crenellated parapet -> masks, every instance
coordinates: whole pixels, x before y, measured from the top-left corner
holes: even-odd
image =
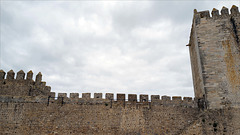
[[[211,12],[211,16],[210,17],[210,12],[208,10],[204,11],[197,12],[196,8],[194,11],[194,18],[195,24],[199,24],[203,21],[204,23],[204,20],[210,20],[223,19],[227,19],[233,17],[240,16],[239,10],[237,6],[233,5],[230,10],[230,14],[229,11],[229,9],[223,6],[220,12],[219,11],[218,9],[214,8],[213,8]]]
[[[116,94],[117,99],[114,99],[114,94],[112,93],[107,93],[105,94],[105,98],[103,98],[102,93],[94,93],[94,97],[92,99],[91,97],[91,93],[81,93],[83,94],[75,93],[70,93],[70,97],[67,96],[67,93],[58,93],[58,95],[55,95],[55,93],[51,92],[52,93],[50,97],[49,98],[50,101],[55,102],[66,104],[101,104],[105,103],[112,104],[117,104],[125,106],[128,105],[145,105],[150,106],[148,105],[155,106],[171,106],[186,107],[193,108],[198,107],[198,102],[191,97],[187,97],[175,96],[172,97],[168,96],[162,96],[161,99],[159,95],[151,95],[151,96],[144,94],[140,94],[139,96],[136,94],[127,94],[129,95],[123,94]],[[80,99],[80,95],[82,95],[81,97]]]
[[[157,97],[161,97],[158,95],[150,95],[151,99],[148,99],[148,95],[139,95],[139,99],[137,94],[128,94],[128,99],[125,98],[127,94],[117,94],[117,99],[113,99],[114,95],[113,93],[107,93],[105,94],[105,98],[101,97],[102,93],[94,93],[94,97],[92,99],[91,97],[91,93],[81,93],[83,94],[75,93],[70,93],[70,97],[67,96],[67,93],[60,93],[56,96],[54,92],[51,92],[50,96],[38,98],[39,97],[25,96],[24,98],[20,96],[0,95],[0,102],[8,102],[23,103],[27,102],[40,103],[44,103],[47,105],[55,104],[64,105],[68,104],[89,105],[108,105],[112,107],[113,106],[124,106],[122,107],[134,106],[137,108],[143,106],[152,107],[156,106],[171,107],[179,107],[192,108],[196,108],[198,107],[198,103],[190,97],[172,96],[174,97],[166,96],[162,96],[161,99]],[[81,98],[78,96],[82,95],[82,97]],[[101,96],[96,96],[99,95]]]
[[[92,97],[90,93],[70,93],[69,98],[66,93],[59,93],[56,96],[55,92],[51,92],[51,87],[45,85],[47,83],[42,81],[42,75],[40,71],[36,76],[35,81],[33,79],[33,72],[29,71],[25,77],[24,71],[20,70],[15,77],[15,74],[13,70],[10,70],[7,74],[2,70],[0,70],[0,94],[1,102],[38,102],[50,104],[55,103],[63,105],[66,104],[105,104],[113,106],[113,105],[128,106],[128,105],[133,106],[175,106],[188,107],[192,108],[193,107],[197,107],[197,102],[190,97],[184,97],[184,98],[177,96],[169,97],[171,96],[162,96],[161,99],[159,95],[152,95],[150,96],[146,94],[139,94],[141,95],[133,94],[116,94],[116,100],[113,93],[106,93],[104,99],[102,93],[94,93]]]
[[[46,82],[43,82],[42,79],[42,75],[40,71],[36,76],[35,81],[33,79],[33,72],[31,71],[30,70],[27,74],[27,76],[24,75],[26,75],[23,70],[20,70],[15,76],[15,72],[12,70],[8,71],[7,74],[2,70],[0,70],[0,95],[22,96],[37,96],[41,95],[44,96],[48,96],[52,93],[50,93],[51,88],[50,86],[46,86]]]

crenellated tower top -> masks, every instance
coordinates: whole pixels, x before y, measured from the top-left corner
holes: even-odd
[[[210,13],[209,10],[203,11],[198,12],[195,8],[194,10],[194,22],[197,24],[201,23],[201,19],[203,18],[208,20],[211,19],[209,20],[214,19],[212,20],[221,19],[225,19],[231,17],[235,17],[240,15],[239,10],[237,6],[233,5],[230,10],[231,14],[229,14],[229,9],[223,6],[219,14],[219,10],[215,8],[212,9],[211,15],[210,17]]]

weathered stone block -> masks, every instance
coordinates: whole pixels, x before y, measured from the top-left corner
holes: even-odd
[[[19,70],[21,71],[17,72],[17,75],[16,80],[24,80],[25,76],[25,74],[23,70]]]
[[[172,99],[174,101],[182,101],[182,100],[181,96],[173,96]]]
[[[1,80],[5,79],[5,75],[6,73],[2,70],[0,70],[0,80]]]
[[[39,72],[36,77],[35,84],[39,85],[39,83],[40,85],[42,80],[42,76],[41,72]]]
[[[222,7],[221,11],[221,15],[228,16],[229,14],[228,8],[224,7]]]
[[[61,97],[66,98],[67,97],[67,93],[58,93],[58,98],[63,98]]]
[[[135,94],[128,94],[128,101],[133,102],[137,102],[137,95]]]
[[[171,97],[169,96],[162,96],[161,99],[165,101],[170,101],[171,99]]]
[[[94,93],[94,98],[97,99],[102,99],[102,93]]]
[[[9,70],[11,71],[7,72],[7,80],[13,80],[15,75],[15,74],[13,70]]]
[[[50,92],[50,95],[48,96],[55,98],[55,92]]]
[[[79,97],[79,93],[70,93],[70,98],[73,99],[78,99]]]
[[[155,100],[159,100],[160,98],[160,96],[158,95],[151,95],[151,99],[152,101]]]
[[[193,101],[192,98],[193,97],[184,97],[183,100],[187,102],[189,102]]]
[[[29,80],[32,80],[33,76],[33,73],[31,69],[27,74],[27,78],[25,79]]]
[[[113,100],[114,98],[114,94],[112,93],[106,93],[105,97],[106,99]]]
[[[125,101],[125,94],[117,94],[117,101]]]
[[[214,8],[213,9],[211,13],[213,18],[214,17],[218,17],[219,15],[219,10],[218,10]]]
[[[230,10],[232,15],[236,15],[239,14],[239,11],[237,6],[233,5],[231,9]]]
[[[90,99],[91,97],[91,93],[82,93],[82,98],[85,99]]]
[[[148,100],[148,95],[142,94],[140,96],[140,102],[148,102],[149,98]]]

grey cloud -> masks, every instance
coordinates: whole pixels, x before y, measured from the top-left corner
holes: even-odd
[[[175,95],[193,96],[193,91],[189,58],[188,48],[184,46],[188,43],[193,13],[194,8],[206,10],[219,5],[218,2],[173,2],[154,1],[136,2],[98,2],[94,1],[88,2],[84,1],[80,2],[75,1],[67,2],[63,1],[59,2],[35,1],[8,2],[4,1],[1,6],[1,38],[2,47],[1,53],[2,63],[1,67],[6,71],[14,68],[15,72],[21,69],[25,71],[32,69],[36,75],[40,70],[43,75],[43,80],[47,82],[47,85],[51,85],[54,92],[112,92],[146,94]]]

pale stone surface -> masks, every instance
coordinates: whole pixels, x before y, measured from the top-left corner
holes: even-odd
[[[16,79],[19,80],[24,80],[25,76],[25,74],[23,70],[19,70],[21,71],[17,72],[17,76]]]
[[[58,93],[58,98],[55,98],[55,93],[51,91],[51,87],[46,86],[46,82],[42,82],[42,76],[40,72],[33,82],[33,71],[28,71],[26,79],[24,71],[19,71],[15,79],[15,75],[14,71],[10,70],[5,78],[5,72],[0,69],[0,134],[16,134],[20,135],[33,134],[42,134],[55,135],[59,134],[90,135],[240,135],[240,48],[240,16],[238,7],[234,6],[230,9],[231,15],[227,8],[223,7],[220,15],[218,9],[213,9],[211,18],[209,11],[198,12],[195,10],[189,45],[194,86],[195,98],[175,96],[172,97],[166,96],[152,95],[150,100],[148,95],[140,95],[138,98],[136,94],[128,94],[128,102],[125,94],[117,94],[117,99],[114,101],[114,94],[107,92],[104,100],[101,93],[94,93],[94,98],[91,98],[91,93],[82,93],[82,98],[79,98],[79,93],[70,93],[70,98],[67,97],[67,93]],[[141,99],[138,103],[137,99]]]
[[[221,15],[217,15],[218,10],[212,11],[214,16],[212,17],[206,17],[205,12],[196,12],[194,16],[193,23],[190,40],[189,47],[191,59],[193,75],[194,89],[196,98],[202,98],[206,100],[206,107],[215,109],[214,108],[218,109],[231,106],[231,107],[240,108],[240,63],[240,28],[239,24],[240,20],[240,15],[237,7],[233,6],[230,15],[227,8],[223,7],[221,11]]]

